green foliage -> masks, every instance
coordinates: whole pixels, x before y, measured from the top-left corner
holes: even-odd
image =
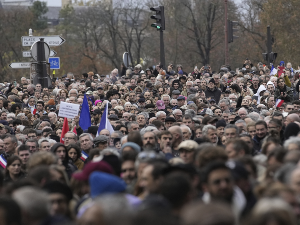
[[[33,25],[33,29],[38,30],[42,30],[47,28],[47,17],[42,16],[48,12],[47,2],[35,1],[32,7],[29,7],[30,11],[33,13],[34,19]]]

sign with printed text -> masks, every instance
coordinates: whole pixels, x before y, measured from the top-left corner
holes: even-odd
[[[61,102],[60,105],[58,116],[61,117],[72,118],[72,119],[77,116],[78,116],[79,110],[80,105],[79,104],[75,104],[71,103]]]
[[[58,35],[54,36],[22,36],[21,40],[22,42],[22,46],[32,46],[35,42],[40,41],[40,38],[44,38],[44,42],[48,44],[50,46],[58,46],[62,45],[65,41],[66,40],[62,37]]]

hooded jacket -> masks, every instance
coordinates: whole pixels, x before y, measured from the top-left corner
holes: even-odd
[[[77,170],[76,166],[75,166],[70,158],[69,159],[68,152],[66,146],[61,143],[57,143],[52,146],[51,151],[51,153],[52,151],[55,155],[58,148],[59,147],[64,147],[66,152],[66,155],[63,161],[62,162],[62,163],[66,170],[66,174],[67,173],[69,178],[71,177],[72,173],[73,173]]]

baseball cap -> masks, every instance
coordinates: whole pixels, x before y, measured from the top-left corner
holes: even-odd
[[[178,147],[179,152],[181,150],[179,149],[184,149],[190,151],[195,151],[198,147],[200,145],[196,144],[198,143],[192,140],[187,140],[182,142],[181,142]]]
[[[163,100],[158,100],[156,103],[157,108],[160,109],[165,109],[165,105]]]
[[[105,172],[106,173],[113,174],[113,170],[111,166],[107,163],[103,161],[98,161],[100,162],[91,162],[86,165],[81,172],[75,173],[73,173],[72,177],[77,180],[83,181],[87,181],[88,180],[91,173],[95,171]]]

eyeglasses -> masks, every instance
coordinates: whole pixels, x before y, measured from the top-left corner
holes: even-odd
[[[69,137],[64,137],[65,140],[71,140],[75,138]]]

